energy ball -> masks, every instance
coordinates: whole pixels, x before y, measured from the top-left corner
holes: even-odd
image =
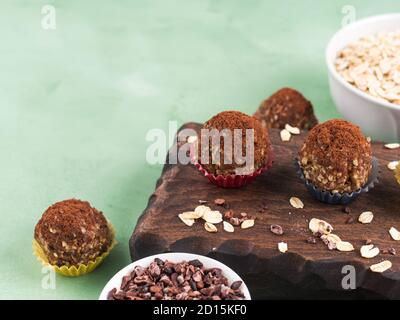
[[[367,183],[372,167],[371,160],[372,160],[370,143],[365,137],[358,126],[343,120],[333,119],[318,125],[311,130],[302,147],[299,153],[299,161],[306,179],[310,181],[320,189],[329,191],[336,193],[352,192],[362,187]]]
[[[70,199],[56,203],[49,207],[44,213],[35,228],[34,235],[35,239],[39,244],[51,265],[64,266],[77,266],[80,264],[88,264],[89,261],[93,261],[107,251],[112,241],[112,233],[105,218],[101,212],[90,206],[89,202],[74,199]]]
[[[199,155],[201,155],[199,161],[204,168],[211,174],[224,176],[237,174],[237,169],[241,169],[244,171],[240,174],[250,174],[265,166],[269,158],[271,150],[271,143],[267,129],[262,126],[259,120],[253,117],[237,111],[224,111],[211,118],[202,126],[201,140],[199,144]],[[252,129],[254,134],[254,144],[251,144],[254,151],[254,163],[249,165],[249,163],[241,163],[235,156],[235,149],[241,151],[241,155],[245,158],[249,155],[246,150],[246,129]],[[206,139],[204,135],[208,132],[211,134],[214,128],[221,134],[228,132],[232,138],[230,142],[222,138],[218,137],[219,144],[213,143],[212,139]],[[241,135],[241,145],[237,145],[240,141],[235,140],[235,129],[240,129]],[[232,156],[229,160],[224,158],[224,154],[227,149],[232,150]],[[201,161],[208,154],[208,159],[207,164]],[[203,140],[208,142],[208,145],[202,146]],[[219,161],[215,161],[218,153],[220,157]]]
[[[264,127],[269,128],[275,128],[284,129],[286,124],[302,129],[312,129],[318,122],[317,118],[315,117],[312,104],[299,92],[290,88],[283,88],[278,91],[262,102],[260,106],[254,115],[257,118],[261,121]]]
[[[396,167],[394,171],[394,174],[396,179],[399,184],[400,184],[400,161],[399,163]]]

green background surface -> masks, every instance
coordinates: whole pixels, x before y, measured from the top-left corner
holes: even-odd
[[[128,240],[137,220],[154,188],[163,166],[146,164],[145,153],[149,144],[144,137],[150,128],[168,129],[168,120],[176,120],[180,124],[189,121],[204,121],[223,109],[236,109],[252,114],[263,99],[282,86],[292,86],[303,92],[313,103],[320,121],[338,116],[329,94],[323,50],[332,34],[341,27],[344,5],[354,5],[358,19],[375,14],[399,11],[399,0],[319,1],[304,0],[256,1],[148,1],[1,1],[0,5],[0,169],[1,230],[0,235],[0,298],[57,299],[96,299],[104,285],[115,272],[129,263]],[[44,210],[54,202],[72,197],[88,200],[111,220],[116,227],[119,244],[102,266],[90,275],[73,279],[56,276],[56,289],[42,289],[43,274],[41,266],[32,254],[31,245],[34,227]],[[41,26],[41,9],[47,3],[56,7],[56,30],[44,30]]]

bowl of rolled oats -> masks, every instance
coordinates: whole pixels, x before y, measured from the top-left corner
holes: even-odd
[[[386,15],[376,16],[357,21],[344,27],[335,34],[328,44],[326,51],[326,59],[328,70],[330,89],[333,100],[341,114],[348,120],[360,126],[363,131],[375,139],[390,141],[400,141],[400,14],[388,14]]]
[[[199,255],[184,253],[165,253],[151,256],[141,259],[132,263],[117,273],[105,286],[100,295],[99,300],[251,300],[249,290],[239,275],[226,265],[214,259]]]

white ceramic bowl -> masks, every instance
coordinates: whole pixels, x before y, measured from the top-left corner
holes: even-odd
[[[400,13],[396,13],[371,17],[352,23],[344,27],[333,36],[328,45],[326,51],[326,61],[328,69],[330,89],[333,100],[341,114],[348,120],[360,126],[366,135],[368,135],[375,139],[391,142],[396,142],[400,140],[400,106],[387,102],[383,102],[363,92],[345,81],[335,68],[334,63],[337,53],[348,44],[364,36],[371,35],[381,32],[394,31],[400,28]]]
[[[167,260],[175,262],[187,261],[197,259],[203,263],[206,268],[212,268],[214,267],[222,269],[223,274],[228,280],[229,284],[239,280],[243,282],[242,286],[240,288],[244,294],[246,300],[252,300],[248,289],[243,280],[232,269],[218,261],[204,256],[186,253],[166,253],[164,254],[159,254],[147,257],[136,261],[130,264],[121,270],[115,275],[111,278],[102,291],[100,295],[99,300],[107,300],[107,296],[110,291],[115,288],[119,289],[122,282],[122,278],[132,272],[135,266],[148,267],[155,258],[159,258],[163,260]]]

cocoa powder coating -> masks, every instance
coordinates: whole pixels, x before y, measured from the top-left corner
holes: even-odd
[[[88,202],[74,199],[70,199],[56,203],[49,207],[44,213],[35,228],[34,235],[35,239],[39,244],[47,257],[50,264],[60,266],[76,266],[80,264],[86,264],[90,261],[94,260],[108,249],[112,241],[112,235],[106,220],[102,213],[90,206]]]
[[[303,170],[305,177],[321,189],[330,191],[334,193],[352,192],[362,187],[368,180],[372,168],[371,161],[371,145],[365,137],[358,126],[343,120],[334,119],[318,125],[311,130],[307,138],[299,153],[300,164]]]
[[[275,128],[284,129],[286,124],[302,129],[310,129],[316,125],[318,121],[314,114],[313,108],[311,102],[306,99],[300,92],[290,88],[282,88],[262,102],[260,106],[254,115],[257,118],[261,121],[263,126],[267,128]]]
[[[236,169],[240,168],[244,168],[248,169],[246,174],[250,174],[265,166],[271,154],[271,143],[267,129],[262,126],[259,120],[253,117],[237,111],[224,111],[213,117],[204,124],[202,128],[210,131],[214,129],[218,130],[218,132],[229,131],[232,137],[231,143],[227,146],[224,138],[219,138],[220,144],[219,146],[212,143],[212,139],[209,139],[209,148],[202,148],[203,135],[204,131],[202,129],[202,138],[199,144],[199,155],[209,154],[209,163],[202,162],[200,157],[199,161],[208,172],[215,175],[227,175],[236,174]],[[235,147],[242,150],[243,157],[246,156],[246,129],[253,129],[254,135],[254,165],[248,168],[245,163],[240,163],[235,158],[227,159],[224,158],[225,148],[229,148],[234,155]],[[240,129],[242,137],[242,145],[234,145],[235,141],[233,138],[235,129]],[[215,160],[218,153],[220,157],[219,161]]]

